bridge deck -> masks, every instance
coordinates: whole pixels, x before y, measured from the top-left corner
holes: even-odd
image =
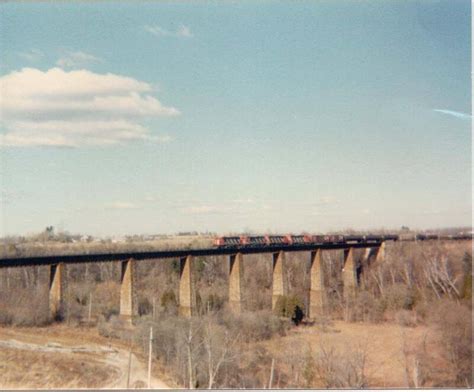
[[[266,246],[242,246],[223,248],[218,247],[197,249],[185,249],[139,252],[107,253],[43,256],[29,257],[6,258],[0,259],[0,268],[21,266],[44,265],[52,265],[62,263],[69,263],[69,264],[82,263],[125,261],[130,259],[139,260],[144,260],[170,258],[180,258],[188,256],[209,256],[230,255],[238,253],[246,254],[267,253],[273,253],[283,251],[289,252],[325,250],[377,247],[381,245],[381,241],[364,241],[366,242],[353,243],[349,242],[341,243],[307,244],[280,245]]]

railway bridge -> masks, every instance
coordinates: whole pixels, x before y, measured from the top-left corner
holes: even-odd
[[[286,269],[286,259],[294,252],[306,252],[310,260],[309,267],[310,285],[307,298],[308,302],[307,311],[309,317],[314,317],[322,313],[325,300],[325,290],[322,267],[322,252],[330,250],[340,250],[344,255],[344,263],[342,271],[342,279],[345,297],[354,295],[359,284],[360,266],[354,256],[354,249],[365,248],[364,259],[374,258],[378,262],[383,262],[385,251],[386,237],[364,238],[355,241],[348,238],[342,242],[311,244],[278,244],[254,246],[245,245],[226,247],[121,253],[110,253],[8,258],[0,259],[0,268],[22,267],[43,265],[49,267],[49,312],[54,319],[64,307],[65,293],[68,285],[66,270],[70,264],[106,262],[121,262],[120,316],[131,322],[138,314],[138,304],[136,292],[137,279],[135,269],[140,260],[152,260],[158,262],[162,259],[173,258],[180,260],[180,272],[178,300],[180,315],[191,317],[196,311],[195,293],[192,264],[195,257],[218,256],[226,256],[228,267],[228,291],[229,305],[232,311],[238,312],[242,311],[243,259],[248,254],[273,254],[272,293],[272,307],[275,308],[278,298],[288,294],[287,280],[285,279]]]

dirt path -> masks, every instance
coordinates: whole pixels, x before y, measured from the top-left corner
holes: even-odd
[[[46,353],[50,356],[57,354],[66,357],[79,365],[83,365],[83,362],[90,358],[98,365],[102,365],[107,371],[109,377],[103,380],[103,385],[97,386],[100,388],[127,388],[127,384],[129,363],[129,352],[122,348],[92,344],[70,345],[53,341],[48,341],[42,344],[31,342],[31,336],[26,336],[23,340],[20,332],[15,332],[15,339],[0,340],[0,350],[18,350],[25,351],[29,353]],[[129,387],[134,388],[139,387],[146,388],[148,384],[148,380],[146,364],[142,363],[132,352],[131,359]],[[151,387],[155,389],[166,389],[171,388],[166,383],[152,376],[151,381]],[[58,388],[65,387],[65,385],[53,385]],[[83,377],[87,375],[80,375],[77,377]]]

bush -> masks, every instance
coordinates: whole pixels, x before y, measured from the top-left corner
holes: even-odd
[[[415,327],[416,325],[416,314],[415,314],[411,311],[405,310],[404,309],[397,311],[395,314],[395,319],[399,325],[406,327]]]
[[[372,294],[366,291],[361,291],[356,297],[353,304],[349,304],[352,308],[352,314],[353,312],[352,321],[361,321],[374,323],[378,323],[384,321],[384,313],[386,309],[386,304],[383,300],[379,298],[375,298]]]
[[[270,339],[273,335],[284,335],[289,326],[289,321],[284,321],[269,311],[260,311],[256,312],[245,312],[239,315],[228,313],[224,315],[221,321],[229,330],[235,331],[241,334],[244,341],[251,342]]]
[[[303,302],[299,297],[294,295],[290,296],[279,296],[275,305],[274,313],[279,316],[289,318],[294,316],[295,310],[297,306],[301,309],[305,308],[304,307]]]
[[[7,325],[22,326],[43,326],[53,322],[49,312],[48,293],[40,287],[35,287],[30,289],[24,288],[12,288],[7,295],[0,298],[0,323]]]
[[[3,325],[9,325],[13,324],[13,315],[11,311],[7,309],[2,306],[1,308],[0,306],[0,324]]]
[[[142,298],[139,300],[138,307],[138,313],[140,316],[147,315],[151,314],[153,310],[153,306],[147,298]]]
[[[444,300],[439,302],[432,313],[431,322],[434,324],[441,336],[441,341],[444,347],[444,354],[453,367],[453,375],[456,385],[462,387],[472,387],[472,356],[473,352],[472,341],[472,326],[471,311],[468,307],[449,300]]]
[[[165,312],[170,313],[176,313],[178,305],[178,302],[175,295],[174,291],[170,290],[169,290],[165,292],[164,292],[160,300],[161,306],[163,307]]]
[[[222,297],[214,293],[210,293],[207,297],[206,300],[201,303],[201,309],[198,310],[200,314],[204,314],[208,312],[209,311],[213,312],[221,310],[224,307],[225,303],[225,299]]]
[[[396,284],[388,287],[385,292],[384,300],[386,301],[386,305],[387,309],[392,310],[398,310],[400,309],[411,310],[415,304],[415,296],[413,292],[406,285],[400,284]]]
[[[128,327],[127,329],[127,323],[118,316],[112,315],[109,321],[106,320],[104,316],[100,315],[98,319],[98,323],[97,326],[99,334],[103,336],[108,337],[129,340],[130,338],[130,332]]]

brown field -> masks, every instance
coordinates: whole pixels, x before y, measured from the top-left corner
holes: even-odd
[[[100,336],[95,328],[73,327],[58,324],[43,328],[0,328],[0,366],[0,388],[100,388],[126,385],[118,385],[117,381],[123,380],[124,363],[108,359],[108,351],[121,350],[125,355],[128,348],[126,342]],[[308,349],[314,354],[323,347],[329,351],[333,349],[341,355],[351,355],[351,349],[358,350],[367,354],[364,371],[370,388],[386,388],[409,387],[406,369],[414,360],[413,348],[424,341],[433,358],[437,360],[439,373],[437,378],[442,379],[446,363],[439,357],[436,333],[427,326],[405,327],[387,323],[379,324],[350,323],[337,321],[323,329],[319,326],[301,326],[290,330],[286,336],[275,337],[262,343],[276,361],[281,373],[296,378],[303,376],[291,368],[293,358],[303,358]],[[170,379],[163,374],[159,361],[155,361],[153,369],[154,378],[166,379],[166,384],[156,381],[156,386],[175,385]],[[37,347],[66,348],[82,348],[91,352],[38,352]],[[1,346],[5,342],[19,342],[32,345],[31,349],[19,348],[6,348]],[[143,369],[146,359],[144,355],[135,351],[134,360],[140,362]],[[141,383],[133,377],[135,386],[145,386],[146,379],[142,373]],[[325,384],[319,383],[316,377],[312,387],[324,388]],[[274,388],[281,387],[279,377],[275,377]]]
[[[265,344],[275,358],[285,362],[285,356],[291,356],[292,351],[301,349],[303,356],[305,350],[309,349],[312,353],[316,353],[323,347],[328,351],[333,349],[342,356],[351,355],[354,350],[367,354],[365,367],[364,371],[367,377],[367,383],[370,388],[405,388],[413,387],[408,380],[412,375],[406,373],[406,365],[410,366],[414,360],[414,354],[413,350],[420,342],[425,341],[428,349],[435,358],[442,364],[439,358],[437,337],[434,331],[425,326],[407,327],[386,323],[381,324],[349,323],[341,321],[336,321],[323,332],[321,328],[316,326],[300,327],[291,331],[287,336],[273,339]],[[325,388],[324,383],[318,382],[317,377],[312,387]],[[286,365],[287,371],[291,374],[290,366]],[[443,373],[443,368],[439,367],[439,372]],[[443,378],[441,373],[439,379]],[[274,385],[278,388],[278,384]]]
[[[120,340],[101,337],[95,328],[83,328],[56,324],[42,328],[0,328],[0,389],[37,388],[125,388],[128,365],[128,345]],[[130,387],[145,387],[147,381],[146,360],[143,354],[134,349],[132,361]],[[174,383],[166,384],[158,378],[159,372],[156,362],[152,370],[152,387],[157,388],[166,388]]]

